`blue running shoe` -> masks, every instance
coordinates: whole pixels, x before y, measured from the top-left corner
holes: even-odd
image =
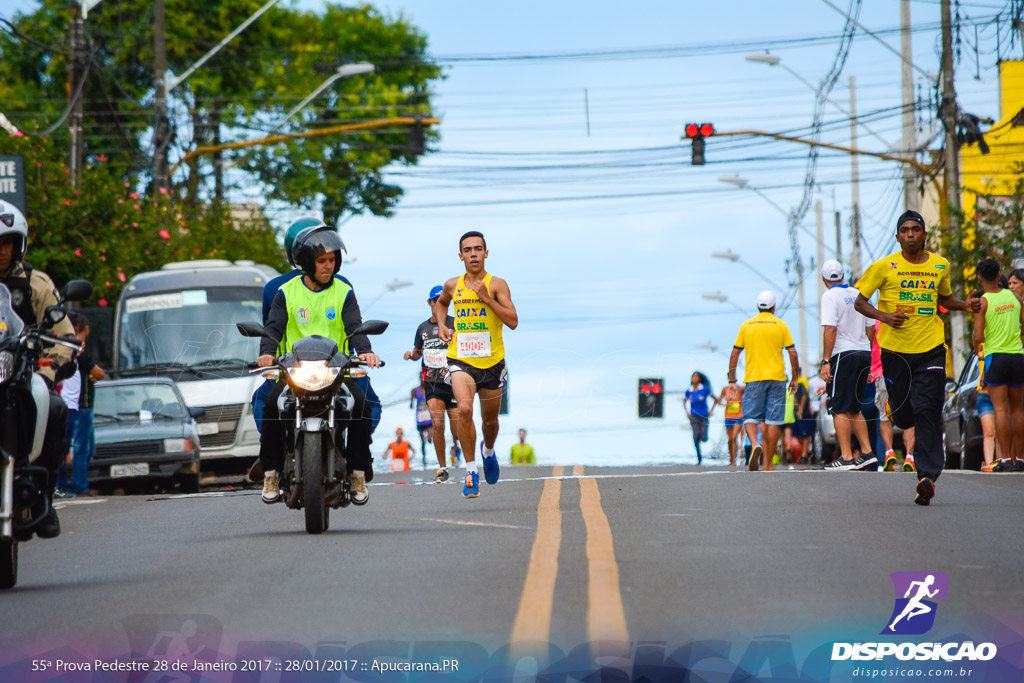
[[[484,475],[485,481],[490,485],[497,483],[499,479],[500,469],[496,453],[489,456],[483,456],[484,442],[482,441],[480,446],[483,465]]]
[[[474,498],[479,496],[479,475],[475,472],[467,472],[465,482],[462,494],[464,498]]]

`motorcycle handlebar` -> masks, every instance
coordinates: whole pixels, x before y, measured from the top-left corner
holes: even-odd
[[[44,341],[54,344],[58,344],[72,348],[76,350],[81,351],[83,347],[83,342],[76,337],[67,337],[56,335],[51,335],[43,333],[39,333],[39,338]]]
[[[255,362],[250,362],[245,365],[250,370],[250,374],[255,374],[267,370],[272,369],[276,366],[260,366]],[[350,359],[350,365],[357,366],[365,366],[368,364],[357,357],[353,356]],[[381,359],[379,367],[385,367],[385,362]],[[275,365],[279,365],[280,358],[277,358],[278,363]]]

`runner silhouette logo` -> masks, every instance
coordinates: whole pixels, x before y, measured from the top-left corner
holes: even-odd
[[[894,586],[895,598],[894,608],[886,627],[880,634],[919,635],[928,632],[934,624],[937,608],[936,600],[945,600],[949,584],[949,577],[941,572],[895,572],[890,575]]]

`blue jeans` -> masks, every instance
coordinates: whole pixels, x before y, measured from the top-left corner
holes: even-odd
[[[79,410],[69,408],[66,426],[66,441],[70,450],[73,443],[74,430]],[[62,462],[58,470],[58,486],[63,489],[68,489],[70,483],[67,475],[66,458],[66,453],[65,458]]]
[[[779,426],[784,425],[787,385],[785,381],[764,380],[766,381],[753,381],[746,384],[742,400],[743,419],[744,424],[763,421],[768,425]]]
[[[79,410],[74,429],[74,440],[72,474],[72,482],[69,491],[73,493],[84,493],[88,492],[87,470],[95,451],[94,424],[94,415],[92,409]]]
[[[275,383],[273,380],[267,379],[257,388],[252,397],[251,404],[254,418],[257,428],[262,436],[262,421],[265,401]]]

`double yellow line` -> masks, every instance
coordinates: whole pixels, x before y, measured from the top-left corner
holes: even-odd
[[[513,644],[533,641],[549,642],[551,622],[561,540],[561,521],[560,496],[564,467],[553,468],[552,478],[545,481],[537,511],[537,532],[531,553],[530,562],[510,640]],[[596,480],[580,478],[580,507],[587,533],[586,552],[588,564],[588,583],[587,636],[589,642],[610,641],[629,642],[628,634],[619,585],[619,569],[615,558],[613,538],[608,520],[601,505],[601,496]],[[584,468],[578,465],[573,468],[573,477],[581,477]]]

